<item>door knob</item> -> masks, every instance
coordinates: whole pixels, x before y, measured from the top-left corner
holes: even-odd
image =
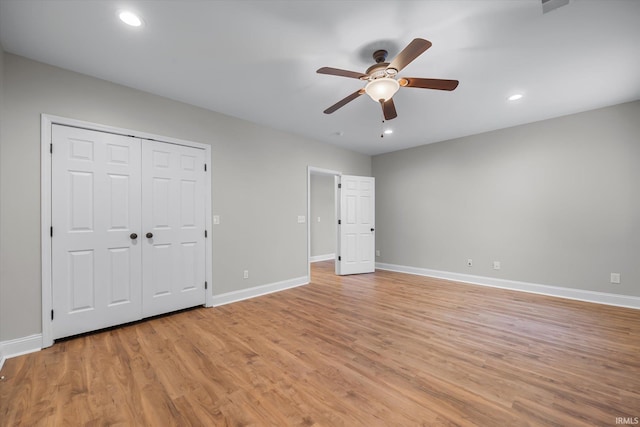
[[[374,232],[375,229],[373,228],[369,229],[372,231],[370,232]]]
[[[146,236],[147,238],[151,238],[153,237],[153,233],[149,232],[147,234],[146,232]]]
[[[135,233],[131,233],[130,236],[131,239],[133,240],[137,239],[138,235]]]

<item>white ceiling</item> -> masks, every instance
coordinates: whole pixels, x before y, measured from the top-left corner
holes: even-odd
[[[0,41],[6,51],[247,120],[368,154],[376,154],[640,99],[640,0],[572,0],[568,5],[543,15],[540,0],[392,1],[233,0],[229,1],[183,0],[0,0]],[[378,48],[389,49],[389,60],[415,37],[429,39],[434,45],[403,70],[399,76],[456,79],[461,83],[454,92],[401,88],[394,98],[399,117],[386,123],[395,133],[381,139],[381,107],[364,95],[329,116],[321,111],[364,85],[360,80],[316,74],[318,68],[326,66],[362,72],[375,61],[369,56]],[[124,26],[116,17],[121,9],[136,11],[146,24],[138,29]],[[516,90],[526,95],[521,101],[510,103],[505,99]]]

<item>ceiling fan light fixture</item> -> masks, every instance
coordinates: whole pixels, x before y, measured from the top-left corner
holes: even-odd
[[[369,95],[374,102],[379,103],[382,109],[384,120],[391,120],[398,117],[393,97],[400,87],[404,87],[450,91],[454,90],[459,85],[459,80],[453,80],[422,78],[397,78],[398,73],[433,45],[427,39],[415,38],[390,62],[385,62],[388,52],[382,49],[376,50],[372,56],[376,63],[370,67],[363,73],[329,67],[319,68],[316,72],[320,74],[326,74],[357,79],[366,83],[365,87],[357,90],[323,111],[324,114],[331,114],[365,93]],[[381,138],[386,134],[382,129]]]
[[[398,82],[394,79],[385,77],[372,80],[365,87],[365,91],[375,102],[386,101],[391,98],[398,90],[400,86]]]

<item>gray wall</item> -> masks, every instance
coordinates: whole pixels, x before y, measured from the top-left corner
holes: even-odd
[[[3,121],[4,99],[4,51],[1,43],[0,45],[0,165],[2,164],[3,130]],[[5,298],[2,283],[3,283],[2,264],[0,262],[0,341],[2,341],[3,332],[4,328],[3,323],[3,306],[2,302]],[[0,198],[0,225],[2,222],[3,201]],[[1,249],[2,235],[2,229],[0,226],[0,247]],[[0,189],[2,186],[2,177],[0,172]],[[0,359],[2,356],[2,351],[0,347]]]
[[[311,175],[310,208],[310,218],[311,256],[318,256],[322,255],[335,254],[337,237],[335,213],[334,177],[326,175]],[[320,222],[317,221],[319,216]]]
[[[376,178],[377,249],[382,251],[378,261],[393,264],[634,296],[640,295],[640,101],[601,109],[377,156],[373,158],[373,174]],[[616,286],[609,283],[611,271],[621,273],[622,283]],[[501,271],[491,269],[494,260],[501,261]],[[474,267],[466,267],[467,258],[473,258]]]
[[[212,148],[212,212],[221,217],[221,224],[213,227],[213,289],[216,294],[307,276],[307,245],[306,224],[297,224],[297,215],[307,215],[307,165],[353,174],[371,175],[371,157],[351,152],[195,107],[5,53],[4,60],[4,110],[2,149],[0,168],[0,288],[1,342],[41,332],[40,193],[40,114],[45,113],[210,144]],[[243,269],[250,270],[250,279],[242,279]]]

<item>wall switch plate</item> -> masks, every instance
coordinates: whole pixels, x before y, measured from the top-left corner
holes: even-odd
[[[299,223],[305,223],[305,219],[306,220],[305,216],[301,215],[299,215],[297,221]]]
[[[471,267],[472,265],[473,267],[473,260],[471,259],[467,259],[467,266]]]
[[[610,276],[610,282],[613,284],[620,284],[621,282],[621,277],[620,273],[611,273]]]
[[[380,250],[376,250],[375,253],[375,254],[377,257],[381,256],[381,252]]]
[[[220,216],[218,215],[213,215],[213,224],[216,225],[220,224]]]
[[[318,215],[317,220],[318,223],[321,222],[321,217],[319,216]]]
[[[249,277],[249,272],[248,270],[244,270],[243,274],[243,278],[246,279],[250,278]]]
[[[494,261],[493,264],[493,269],[495,270],[499,270],[501,269],[501,265],[500,261]]]

